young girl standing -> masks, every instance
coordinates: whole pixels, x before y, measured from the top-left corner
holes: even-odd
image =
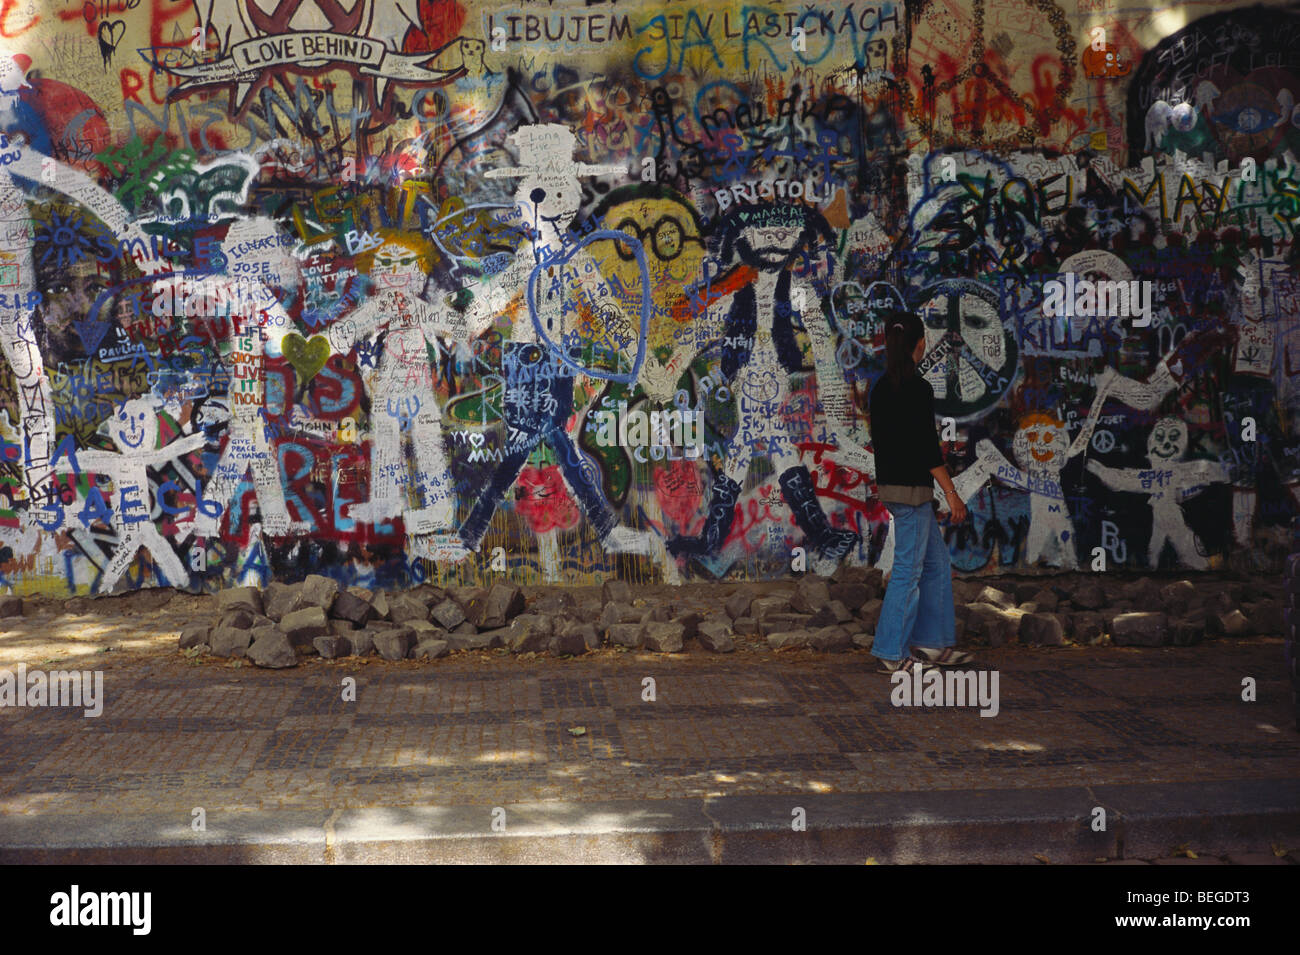
[[[959,523],[966,519],[966,507],[955,490],[943,458],[934,421],[934,390],[916,368],[925,351],[924,324],[914,313],[893,312],[886,319],[886,371],[870,391],[870,432],[876,461],[878,494],[894,519],[895,551],[893,567],[871,651],[880,661],[880,672],[892,673],[928,663],[943,666],[969,663],[972,655],[955,649],[955,620],[949,552],[938,522],[933,488],[936,480],[946,495],[951,518]]]

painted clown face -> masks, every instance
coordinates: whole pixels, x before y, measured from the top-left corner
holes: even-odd
[[[1022,419],[1013,443],[1013,449],[1017,462],[1022,470],[1060,470],[1066,463],[1065,453],[1069,444],[1068,434],[1064,424],[1053,416],[1039,413],[1030,415]]]
[[[1157,422],[1149,435],[1147,448],[1150,461],[1154,464],[1169,463],[1181,460],[1187,451],[1188,443],[1188,433],[1186,425],[1179,419],[1172,417],[1166,417]]]
[[[155,449],[158,432],[157,420],[149,403],[141,399],[133,399],[124,403],[110,424],[110,430],[113,441],[123,454],[127,454],[151,451]]]

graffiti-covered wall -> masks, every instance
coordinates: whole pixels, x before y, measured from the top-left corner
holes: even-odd
[[[0,8],[0,589],[68,594],[160,585],[205,588],[320,572],[371,588],[506,574],[519,582],[759,578],[893,560],[888,513],[876,496],[866,397],[883,370],[884,316],[912,309],[927,325],[921,371],[933,387],[943,450],[972,518],[945,533],[961,572],[1113,566],[1211,568],[1260,552],[1300,507],[1300,291],[1295,236],[1300,214],[1300,8],[1207,2],[1142,7],[1109,0],[834,0],[818,3],[612,0],[6,0]]]

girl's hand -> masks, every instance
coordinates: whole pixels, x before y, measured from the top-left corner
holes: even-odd
[[[946,496],[952,520],[956,523],[963,523],[967,518],[967,509],[964,503],[958,495],[955,490],[946,492]]]

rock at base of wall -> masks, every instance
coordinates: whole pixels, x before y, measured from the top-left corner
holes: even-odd
[[[1089,611],[1075,612],[1072,616],[1072,635],[1075,642],[1081,644],[1094,644],[1100,642],[1105,632],[1105,624],[1101,614]]]
[[[1215,635],[1227,637],[1238,637],[1247,635],[1249,631],[1249,624],[1245,615],[1238,608],[1225,613],[1208,614],[1207,619],[1207,631]]]
[[[633,597],[630,586],[626,581],[615,579],[605,580],[602,587],[601,596],[602,606],[611,603],[632,604]]]
[[[1168,614],[1177,614],[1184,613],[1194,605],[1198,597],[1197,588],[1191,581],[1183,580],[1163,586],[1159,591],[1161,608]]]
[[[854,620],[853,616],[845,604],[837,600],[832,599],[811,616],[810,626],[817,627],[824,627],[844,625]]]
[[[373,636],[374,647],[385,660],[396,661],[406,659],[414,640],[414,633],[411,629],[402,626],[375,632]]]
[[[785,614],[792,613],[791,605],[788,598],[777,595],[757,598],[752,602],[749,615],[761,621],[771,615],[780,613]]]
[[[1017,604],[1014,596],[990,586],[985,586],[971,603],[984,604],[1005,610],[1013,609]]]
[[[1060,603],[1060,599],[1054,591],[1048,588],[1041,588],[1033,593],[1029,600],[1035,605],[1037,612],[1046,613],[1055,613]]]
[[[652,651],[664,653],[674,653],[681,652],[684,646],[685,628],[682,624],[670,622],[653,622],[646,625],[644,635],[644,646]]]
[[[728,598],[724,605],[725,610],[730,619],[734,620],[743,617],[749,616],[753,599],[752,595],[744,592],[739,592]]]
[[[1062,624],[1054,614],[1045,613],[1027,613],[1021,618],[1018,631],[1020,642],[1029,645],[1052,646],[1062,646],[1066,644]]]
[[[410,594],[398,593],[389,597],[389,619],[396,623],[406,625],[417,622],[430,622],[430,611],[424,602]]]
[[[1132,646],[1166,646],[1170,641],[1167,615],[1162,612],[1136,612],[1120,614],[1114,617],[1110,629],[1112,641],[1115,645]]]
[[[584,628],[590,629],[594,635],[594,627],[590,624],[565,625],[555,632],[550,641],[548,648],[553,655],[560,656],[579,656],[586,653],[589,649]]]
[[[356,627],[364,627],[374,614],[373,608],[369,601],[347,591],[342,591],[337,595],[331,608],[330,615],[335,618],[349,623]]]
[[[352,651],[351,641],[346,637],[334,635],[315,637],[312,643],[319,656],[324,659],[332,659],[350,655]]]
[[[455,600],[446,599],[431,609],[427,618],[446,630],[452,630],[467,619],[464,609]]]
[[[248,657],[255,665],[265,668],[284,668],[296,666],[298,661],[296,652],[285,634],[273,629],[259,630],[257,637],[250,646],[247,652]]]
[[[218,626],[234,629],[251,629],[256,621],[260,616],[243,607],[225,612],[219,620]]]
[[[1205,636],[1206,629],[1205,625],[1206,619],[1203,613],[1174,620],[1170,625],[1170,632],[1173,645],[1178,646],[1193,646],[1202,642]]]
[[[606,636],[609,643],[613,645],[622,646],[630,648],[638,648],[642,646],[644,641],[644,625],[639,623],[620,623],[609,626],[606,631]]]
[[[1286,628],[1282,610],[1282,604],[1275,600],[1267,599],[1258,601],[1248,612],[1248,628],[1251,633],[1259,635],[1279,636],[1285,633]]]
[[[819,577],[813,576],[805,576],[798,581],[794,594],[790,601],[790,607],[794,612],[808,615],[815,614],[831,600],[828,583]]]
[[[807,630],[793,630],[768,634],[767,639],[769,647],[774,650],[793,648],[800,648],[809,646],[812,634]]]
[[[263,602],[263,613],[271,619],[278,622],[287,613],[299,608],[297,606],[298,593],[301,588],[300,584],[291,585],[276,581],[272,581],[264,589],[262,594]]]
[[[829,588],[830,599],[839,601],[851,611],[857,611],[870,600],[876,597],[876,591],[864,583],[856,582],[832,583]]]
[[[759,633],[764,636],[779,632],[786,632],[811,628],[819,625],[814,623],[812,615],[790,613],[772,613],[758,619]]]
[[[325,636],[330,633],[329,620],[322,608],[314,606],[291,612],[283,616],[278,625],[281,631],[286,635],[293,647],[309,646],[316,637]]]
[[[429,638],[423,638],[409,650],[409,658],[414,660],[427,659],[437,659],[448,655],[450,650],[448,641],[443,639]]]
[[[720,621],[703,621],[696,629],[695,638],[698,643],[707,650],[718,653],[733,652],[735,647],[731,634],[731,628]]]
[[[218,613],[223,615],[239,609],[246,610],[250,615],[259,616],[263,614],[263,603],[261,591],[253,587],[246,586],[226,589],[218,592]]]
[[[490,588],[485,599],[466,608],[468,619],[478,627],[485,629],[492,629],[504,627],[525,611],[526,603],[522,589],[512,584],[498,582]]]
[[[201,646],[210,646],[209,640],[211,628],[199,626],[191,626],[182,630],[179,639],[179,649],[183,650]]]
[[[523,614],[515,617],[511,624],[506,638],[507,644],[512,653],[541,652],[547,648],[553,635],[553,621],[549,617],[533,614]]]
[[[1020,613],[1002,609],[990,603],[977,602],[969,605],[970,611],[966,625],[966,633],[973,636],[986,638],[991,647],[1001,647],[1018,638],[1021,617]]]
[[[209,644],[211,655],[225,657],[244,657],[252,639],[252,634],[246,630],[219,627],[211,632]]]
[[[1070,594],[1070,600],[1073,606],[1081,610],[1096,611],[1107,606],[1109,599],[1106,589],[1099,580],[1090,579],[1083,582]]]
[[[600,629],[607,629],[616,624],[624,624],[641,623],[646,610],[628,604],[610,603],[604,606],[597,622]]]
[[[317,608],[328,614],[339,591],[339,585],[336,580],[321,575],[313,574],[307,576],[302,583],[298,598],[298,607],[293,609],[310,608]]]
[[[809,646],[818,651],[835,653],[847,651],[853,647],[853,641],[851,632],[847,627],[833,625],[820,628],[811,632],[809,638]]]
[[[879,598],[873,598],[863,605],[857,613],[857,618],[867,632],[874,633],[878,625],[879,619],[883,606],[883,600]]]

